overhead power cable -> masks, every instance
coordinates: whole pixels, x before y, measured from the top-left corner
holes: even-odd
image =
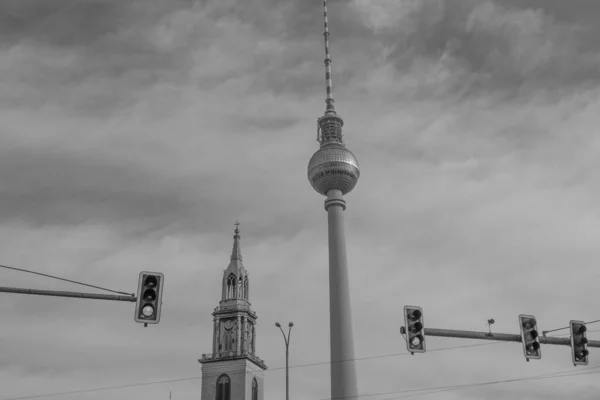
[[[555,379],[565,377],[596,374],[600,374],[600,371],[574,372],[569,373],[566,371],[530,377],[517,378],[485,382],[451,386],[430,388],[428,389],[417,389],[423,391],[427,391],[427,393],[417,393],[383,399],[384,400],[395,400],[422,396],[444,392],[466,389],[476,387],[480,387],[498,384],[510,383],[533,380],[549,379],[551,378]],[[600,366],[596,367],[589,367],[584,369],[598,369]],[[400,391],[399,393],[405,393],[410,391]]]
[[[57,393],[47,394],[43,394],[30,396],[11,398],[0,399],[3,400],[21,400],[32,399],[65,395],[77,394],[120,389],[153,385],[165,383],[179,382],[183,381],[198,380],[202,377],[192,377],[190,378],[185,378],[166,380],[143,383],[131,384],[108,387],[100,388],[88,389],[72,391]]]
[[[0,265],[0,268],[2,268],[14,270],[29,273],[47,277],[54,279],[60,280],[85,286],[114,293],[126,295],[131,296],[135,296],[134,294],[117,291],[101,287],[80,282],[63,278],[58,277],[51,275],[45,274],[38,272],[23,269],[19,268],[2,265]]]
[[[0,399],[1,400],[25,400],[84,393],[113,390],[154,385],[161,384],[188,381],[197,380],[201,380],[203,377],[190,377],[188,378],[183,378],[145,382],[139,383],[80,390],[35,395]],[[415,389],[405,391],[370,394],[365,394],[354,397],[358,398],[379,395],[405,393],[418,391],[437,390],[441,388],[444,390],[451,390],[446,387],[433,387],[435,388]],[[451,350],[462,348],[508,343],[509,342],[495,342],[470,345],[465,345],[428,350],[428,352]],[[389,357],[411,355],[407,352],[405,353],[399,353],[384,355],[364,357],[344,361],[359,361],[369,359]],[[296,368],[307,367],[330,364],[332,362],[320,362],[315,363],[291,366],[289,368]],[[267,372],[278,370],[284,370],[285,367],[270,368]],[[521,380],[536,379],[540,376],[518,378]],[[573,371],[562,371],[549,375],[554,375],[568,373]],[[477,384],[458,385],[462,388],[471,385],[482,385],[482,382]],[[245,371],[228,374],[231,375],[245,373]],[[582,370],[600,367],[588,367],[580,369]],[[576,373],[574,375],[584,374],[582,373]],[[488,382],[484,384],[492,384]]]
[[[564,327],[550,330],[544,331],[543,332],[544,336],[547,333],[553,332],[561,330],[567,329],[571,328],[568,326],[566,327]],[[600,322],[600,320],[595,320],[593,321],[585,322],[585,325],[587,325],[595,323]]]
[[[90,389],[64,392],[29,396],[14,398],[10,398],[0,399],[1,400],[18,400],[33,399],[45,397],[83,393],[99,391],[114,390],[140,386],[144,386],[168,383],[195,380],[199,380],[203,377],[192,377],[188,378],[181,378],[169,380],[152,381],[150,382],[135,384],[131,384]],[[370,359],[411,355],[407,352],[365,357],[348,360],[339,361],[337,362],[360,361]],[[488,343],[456,346],[429,350],[429,352],[449,350],[472,347],[505,343],[507,342],[494,342],[492,343]],[[325,362],[321,362],[289,366],[288,369],[308,367],[331,364],[330,360]],[[285,369],[285,367],[269,368],[266,372],[268,372]],[[229,375],[243,374],[245,371],[239,372],[229,373]]]
[[[436,390],[435,392],[429,393],[421,393],[398,397],[383,399],[386,400],[392,400],[409,397],[413,397],[435,393],[443,391],[457,390],[471,387],[484,386],[494,384],[506,383],[530,380],[544,379],[549,378],[556,378],[565,376],[595,374],[596,373],[600,373],[600,371],[589,371],[585,373],[577,371],[562,371],[558,372],[527,377],[509,379],[476,383],[472,383],[456,385],[443,386],[427,388],[411,389],[396,391],[373,393],[364,394],[353,396],[347,396],[343,398],[323,398],[319,400],[350,400],[374,396],[392,395],[395,394],[420,392]],[[580,369],[583,370],[598,369],[600,366],[596,366],[592,367],[587,367]]]

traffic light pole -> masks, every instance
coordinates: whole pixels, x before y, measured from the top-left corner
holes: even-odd
[[[517,334],[492,333],[486,332],[467,331],[429,328],[424,328],[425,336],[432,336],[457,338],[474,339],[500,341],[517,342],[521,343],[521,335]],[[541,344],[558,345],[571,346],[570,338],[563,338],[543,336],[539,336],[538,339]],[[600,348],[600,341],[596,340],[589,340],[586,347],[593,347]]]
[[[34,289],[4,287],[0,287],[0,292],[11,293],[24,294],[48,296],[60,297],[81,298],[103,300],[130,302],[136,302],[138,297],[131,295],[132,296],[117,295],[86,293],[63,291],[42,290]]]

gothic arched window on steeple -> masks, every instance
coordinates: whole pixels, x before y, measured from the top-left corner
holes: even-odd
[[[249,300],[249,290],[248,281],[248,277],[246,276],[244,280],[244,298],[247,300]]]
[[[236,282],[236,278],[234,274],[232,274],[234,273],[230,274],[227,280],[227,298],[235,298],[236,296],[236,286],[237,286]]]
[[[216,395],[216,400],[231,400],[230,397],[230,384],[231,386],[230,378],[226,375],[222,375],[218,378],[217,382]]]
[[[242,298],[244,297],[243,290],[243,281],[241,277],[240,277],[238,281],[238,297]]]
[[[254,378],[252,384],[252,400],[258,400],[258,384],[256,378]]]
[[[225,351],[233,351],[233,335],[232,331],[226,331],[224,337],[225,347]]]

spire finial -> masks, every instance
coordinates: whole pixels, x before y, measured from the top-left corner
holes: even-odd
[[[325,48],[326,88],[326,113],[336,113],[334,104],[332,82],[332,76],[331,65],[332,61],[329,49],[329,32],[328,25],[327,4],[327,0],[323,0],[324,8],[324,38]]]
[[[240,242],[239,227],[240,223],[236,221],[237,222],[233,225],[236,225],[234,237],[233,249],[232,250],[231,260],[242,260],[242,258],[240,246]]]

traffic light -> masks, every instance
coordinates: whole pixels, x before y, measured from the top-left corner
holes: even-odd
[[[521,336],[521,340],[523,344],[524,357],[529,361],[529,359],[541,359],[541,350],[538,335],[539,337],[536,319],[530,315],[519,315],[519,320]]]
[[[137,322],[147,324],[155,324],[159,323],[162,303],[162,293],[163,289],[164,275],[161,273],[142,271],[139,276],[136,307],[134,320]]]
[[[589,352],[587,349],[587,345],[588,341],[586,335],[587,328],[583,321],[579,321],[571,320],[569,326],[570,324],[571,339],[570,337],[571,345],[571,349],[572,359],[575,366],[580,365],[588,365],[588,358]]]
[[[426,352],[424,326],[422,309],[420,307],[412,306],[405,306],[404,309],[405,331],[407,344],[407,350],[412,353],[418,352],[422,353]]]

